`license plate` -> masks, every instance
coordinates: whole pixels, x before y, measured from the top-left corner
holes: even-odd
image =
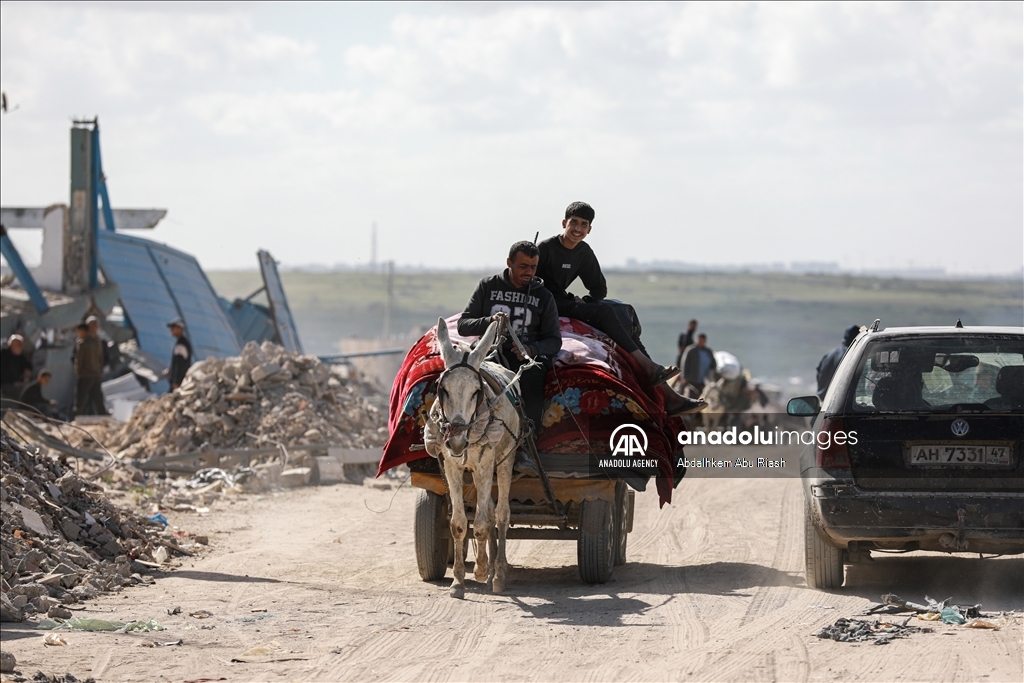
[[[984,466],[1011,466],[1012,447],[1007,445],[969,445],[947,444],[916,444],[910,447],[909,464],[913,466],[940,466],[961,467]]]

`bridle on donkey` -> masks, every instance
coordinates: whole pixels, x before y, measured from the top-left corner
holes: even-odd
[[[519,381],[524,371],[539,364],[535,359],[530,358],[511,325],[506,325],[514,343],[529,360],[523,364],[504,388],[496,392],[494,398],[485,404],[486,391],[482,371],[472,366],[468,361],[470,352],[464,352],[459,363],[445,369],[438,378],[436,385],[440,416],[438,423],[441,430],[443,443],[447,443],[451,438],[469,430],[478,423],[485,422],[481,434],[494,422],[499,422],[506,431],[516,442],[516,447],[512,453],[518,448],[525,434],[522,417],[518,436],[512,432],[504,421],[494,416],[493,409],[497,404]],[[468,422],[452,421],[447,418],[443,397],[448,394],[442,385],[449,372],[462,367],[470,369],[476,376],[478,384],[476,407]],[[461,455],[456,457],[465,458],[466,450]]]

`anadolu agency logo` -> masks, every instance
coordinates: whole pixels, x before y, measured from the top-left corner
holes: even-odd
[[[598,460],[599,468],[623,468],[635,470],[652,468],[657,469],[658,465],[656,458],[648,458],[646,454],[649,444],[648,437],[645,431],[636,424],[628,423],[617,426],[612,432],[609,438],[610,456]]]
[[[612,456],[637,457],[644,458],[648,445],[648,438],[645,431],[635,424],[629,423],[617,426],[611,435],[609,441]]]

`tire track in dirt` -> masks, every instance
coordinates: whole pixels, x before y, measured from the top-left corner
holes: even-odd
[[[753,593],[741,614],[719,615],[715,620],[717,632],[725,636],[728,646],[702,669],[695,671],[694,675],[712,680],[773,680],[776,676],[777,659],[773,651],[786,636],[792,617],[784,608],[793,601],[793,585],[780,582],[786,569],[794,564],[800,550],[796,543],[796,526],[794,519],[798,511],[801,492],[798,483],[794,481],[758,482],[768,494],[767,499],[758,501],[767,518],[769,501],[773,499],[777,509],[773,551],[768,565],[752,573]],[[759,548],[752,554],[763,555],[766,548]]]

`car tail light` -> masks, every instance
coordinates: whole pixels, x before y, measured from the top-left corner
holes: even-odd
[[[845,430],[842,418],[824,417],[820,431],[816,435],[816,448],[815,457],[817,466],[825,468],[850,468],[850,461],[847,443],[848,434]]]

